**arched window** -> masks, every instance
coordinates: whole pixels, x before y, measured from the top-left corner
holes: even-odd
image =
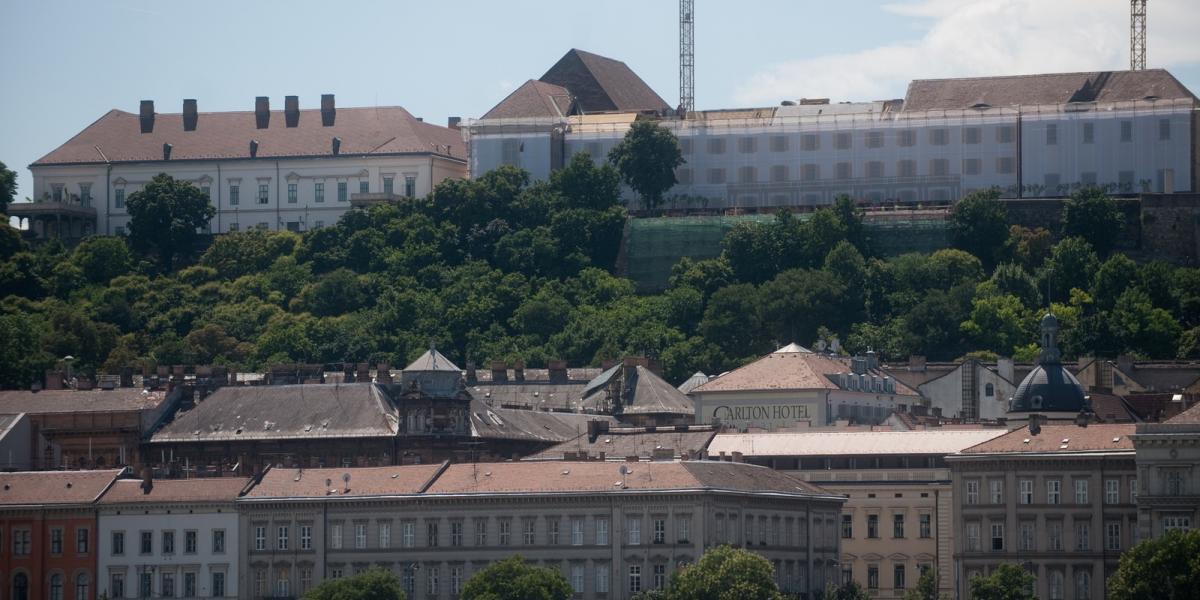
[[[1063,573],[1060,571],[1051,571],[1049,577],[1049,598],[1052,600],[1062,600],[1064,597],[1064,588]]]
[[[1075,586],[1075,598],[1078,600],[1091,600],[1090,572],[1085,570],[1076,571]]]
[[[994,385],[991,383],[987,383],[985,387],[985,393],[986,397],[994,397],[995,393]]]
[[[56,573],[50,576],[50,594],[49,596],[50,600],[63,600],[63,578],[61,574]]]
[[[29,600],[28,577],[25,573],[17,573],[13,579],[13,600]]]
[[[88,575],[85,573],[81,573],[76,577],[75,596],[75,600],[89,600],[89,585],[90,581]]]

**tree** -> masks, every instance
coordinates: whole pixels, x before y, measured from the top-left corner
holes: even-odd
[[[128,274],[132,267],[133,259],[125,242],[122,238],[114,236],[91,236],[83,240],[72,252],[71,262],[80,269],[82,276],[91,284],[106,284],[115,277]]]
[[[664,194],[677,183],[674,170],[685,162],[675,135],[652,120],[640,120],[634,122],[622,141],[609,152],[608,160],[619,172],[622,180],[641,196],[645,208],[653,209],[660,205]]]
[[[397,577],[388,570],[376,567],[354,576],[333,579],[329,579],[304,594],[303,600],[406,600],[406,596]]]
[[[972,192],[961,199],[952,209],[950,229],[954,247],[964,250],[977,257],[989,267],[996,264],[1003,258],[1004,248],[1010,236],[1006,207],[999,201],[1000,191],[992,190]]]
[[[1062,222],[1062,232],[1064,237],[1081,237],[1089,242],[1101,256],[1107,256],[1115,244],[1124,226],[1124,217],[1117,206],[1116,201],[1106,195],[1102,189],[1092,186],[1076,190],[1064,204]]]
[[[1089,290],[1092,276],[1098,270],[1099,260],[1092,246],[1084,238],[1072,237],[1063,240],[1053,246],[1050,257],[1044,263],[1039,274],[1039,282],[1041,289],[1049,289],[1048,301],[1053,302],[1068,300],[1072,289]]]
[[[861,585],[854,581],[849,581],[840,586],[836,586],[832,583],[828,584],[821,597],[821,600],[871,600],[871,595]]]
[[[165,271],[170,271],[175,256],[189,252],[197,239],[199,230],[205,228],[215,213],[208,196],[190,182],[176,180],[165,173],[155,176],[143,189],[131,194],[126,202],[126,209],[130,216],[129,229],[129,238],[135,249],[146,252],[152,249],[158,253],[160,267]]]
[[[1118,570],[1108,581],[1109,596],[1112,600],[1191,599],[1200,598],[1200,530],[1173,530],[1156,539],[1147,539],[1122,554]]]
[[[556,570],[527,564],[520,555],[514,555],[506,559],[492,564],[474,574],[464,585],[461,596],[462,600],[566,600],[572,596],[573,591],[568,581]]]
[[[962,330],[974,343],[973,348],[990,350],[1004,356],[1010,356],[1016,347],[1025,343],[1034,338],[1033,331],[1034,314],[1014,296],[1008,295],[992,295],[974,298],[970,318],[961,325]]]
[[[0,214],[6,214],[8,205],[15,199],[17,188],[16,173],[6,167],[4,163],[0,161]]]
[[[675,572],[672,577],[667,596],[668,600],[774,600],[780,598],[780,593],[773,577],[773,567],[767,559],[756,553],[724,545],[707,550],[698,562]]]
[[[1037,596],[1034,592],[1035,577],[1017,565],[1010,563],[1002,563],[988,576],[973,576],[969,582],[971,600],[1036,600]]]
[[[935,568],[927,568],[922,573],[918,581],[916,586],[907,590],[904,595],[903,600],[939,600],[942,598],[948,598],[944,595],[939,595],[938,589],[939,585],[937,572]]]

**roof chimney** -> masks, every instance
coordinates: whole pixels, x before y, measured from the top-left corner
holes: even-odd
[[[251,158],[255,158],[259,147],[259,141],[252,139],[249,143],[249,153]]]
[[[197,99],[183,99],[183,126],[185,131],[195,131],[198,119],[197,104]]]
[[[549,382],[553,384],[563,384],[568,383],[568,374],[566,361],[562,360],[552,360],[548,362]]]
[[[1039,434],[1041,430],[1041,414],[1030,414],[1028,418],[1028,429],[1030,434],[1035,436]]]
[[[340,153],[341,139],[340,137],[332,137],[332,154],[336,156]]]
[[[165,161],[170,160],[172,148],[173,146],[169,143],[164,143],[162,149],[163,147],[163,160]]]
[[[492,361],[490,366],[492,375],[491,379],[493,383],[502,383],[507,382],[507,365],[502,361]]]
[[[142,479],[141,488],[144,494],[149,494],[153,487],[153,470],[149,467],[144,467],[142,470]]]
[[[285,97],[285,121],[286,127],[291,128],[297,127],[299,118],[299,109],[298,96],[290,95]]]
[[[140,129],[141,133],[151,133],[153,129],[155,115],[154,104],[153,100],[142,100],[140,103]]]
[[[322,126],[327,127],[333,126],[335,122],[335,118],[336,114],[334,98],[334,94],[323,94],[321,97],[321,108]]]
[[[262,129],[268,128],[270,116],[269,97],[265,96],[257,96],[255,102],[255,112],[256,128]]]
[[[447,127],[455,129],[459,129],[461,120],[461,117],[456,116],[452,116],[448,118]]]

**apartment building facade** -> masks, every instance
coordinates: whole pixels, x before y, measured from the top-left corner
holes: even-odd
[[[1139,487],[1137,491],[1138,533],[1141,538],[1157,538],[1174,529],[1188,530],[1200,526],[1200,405],[1196,405],[1163,423],[1139,423],[1132,439],[1135,447]]]

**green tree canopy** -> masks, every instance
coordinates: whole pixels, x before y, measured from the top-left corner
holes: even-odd
[[[660,205],[666,192],[677,183],[674,169],[684,163],[678,141],[674,134],[654,121],[640,120],[634,122],[622,141],[609,152],[608,160],[619,172],[622,180],[640,195],[646,208],[653,209]]]
[[[14,201],[17,191],[16,173],[6,167],[4,163],[0,161],[0,214],[7,214],[7,205]]]
[[[1035,577],[1016,564],[1008,563],[1002,563],[987,576],[974,576],[969,580],[970,600],[1036,600],[1037,596],[1034,592]]]
[[[1173,530],[1158,538],[1145,540],[1122,554],[1118,570],[1108,581],[1109,597],[1113,600],[1179,600],[1200,598],[1200,530]]]
[[[558,570],[530,565],[519,555],[514,555],[506,559],[494,563],[475,573],[464,585],[461,596],[462,600],[566,600],[574,594],[569,583]]]
[[[948,600],[948,596],[939,594],[939,585],[937,571],[935,568],[927,568],[922,573],[918,581],[916,586],[905,591],[903,600],[939,600],[944,598]]]
[[[753,552],[728,546],[719,546],[706,551],[698,562],[675,572],[672,576],[667,596],[667,600],[776,600],[781,596],[773,577],[773,567],[767,559]]]
[[[206,227],[215,214],[215,209],[210,203],[209,196],[189,182],[175,179],[165,173],[156,176],[141,190],[130,194],[126,202],[126,209],[130,216],[129,229],[129,238],[135,249],[145,252],[152,250],[156,252],[162,269],[169,271],[172,267],[174,256],[191,252],[200,230]]]
[[[998,263],[1003,257],[1006,243],[1010,236],[1007,220],[1007,210],[999,200],[1000,194],[999,190],[994,189],[983,191],[977,191],[966,195],[952,207],[950,229],[952,241],[955,247],[966,251],[977,257],[989,267]]]
[[[326,580],[303,595],[304,600],[406,600],[406,596],[398,579],[394,574],[384,568],[372,568],[358,575]]]
[[[1063,208],[1062,231],[1064,237],[1080,237],[1086,240],[1103,256],[1107,256],[1113,247],[1124,226],[1124,218],[1115,201],[1100,188],[1093,186],[1088,186],[1075,191],[1066,201]]]

